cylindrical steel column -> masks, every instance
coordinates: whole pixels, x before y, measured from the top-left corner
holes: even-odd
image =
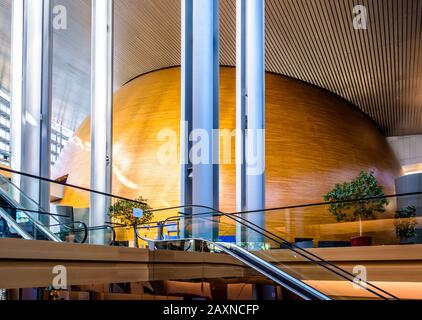
[[[219,121],[219,0],[184,0],[182,4],[182,118],[186,123],[182,132],[182,157],[188,165],[182,165],[182,205],[191,200],[193,205],[199,205],[211,208],[218,209],[219,205],[219,141],[218,137]],[[209,239],[217,238],[218,232],[217,225],[210,215],[206,217],[196,217],[194,215],[211,211],[208,209],[193,208],[192,212],[193,216],[192,223],[192,236]],[[189,142],[185,142],[188,134]],[[186,161],[188,154],[190,159]]]
[[[19,0],[13,3],[12,46],[12,69],[11,134],[12,168],[35,175],[50,178],[51,109],[52,67],[52,31],[51,14],[52,4],[50,0]],[[23,192],[43,209],[49,212],[49,184],[32,178],[20,177],[19,182]],[[38,210],[34,203],[26,198],[20,197],[23,206],[33,210]],[[48,224],[48,217],[44,215],[38,215],[40,220]]]
[[[247,211],[265,209],[265,0],[238,0],[238,18],[237,39],[238,45],[237,66],[238,70],[237,77],[238,88],[237,93],[237,128],[239,132],[237,142],[238,156],[236,161],[245,161],[237,164],[237,205],[238,209]],[[245,218],[261,227],[265,227],[265,212],[248,213]],[[251,246],[260,245],[264,240],[262,236],[255,232],[249,230],[246,234],[246,240]],[[238,239],[242,239],[241,228],[238,228]],[[239,136],[245,138],[239,140]]]
[[[181,57],[181,116],[180,139],[180,154],[181,168],[180,191],[180,202],[182,206],[187,206],[192,205],[192,163],[189,156],[189,153],[192,147],[192,143],[189,138],[192,132],[193,120],[192,89],[193,73],[192,75],[193,65],[193,61],[192,57],[193,53],[193,0],[182,0],[182,21],[181,26],[182,30]],[[192,212],[191,208],[187,207],[181,209],[182,217],[180,223],[180,238],[187,238],[191,237],[191,232],[190,227],[192,222],[191,217]]]
[[[91,78],[91,149],[90,170],[91,174],[90,189],[107,193],[111,193],[112,166],[112,121],[113,77],[113,0],[92,0],[92,45],[91,50],[92,57],[91,61],[92,65]],[[90,202],[90,217],[89,222],[90,226],[98,226],[103,225],[108,219],[108,213],[111,199],[108,197],[91,193]],[[104,241],[104,234],[99,233],[91,238],[91,243],[102,244]]]
[[[10,94],[11,98],[10,109],[10,141],[11,163],[11,168],[18,171],[21,171],[22,141],[22,116],[24,108],[23,105],[23,74],[24,42],[24,0],[11,1],[12,9],[11,47],[11,85]],[[12,182],[19,187],[21,179],[19,175],[12,175]],[[15,200],[19,202],[21,197],[16,189],[14,195]]]

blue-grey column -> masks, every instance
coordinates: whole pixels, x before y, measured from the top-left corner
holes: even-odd
[[[113,0],[92,0],[92,46],[91,50],[92,57],[91,61],[92,65],[91,78],[91,148],[90,171],[91,175],[90,188],[94,190],[111,194],[112,165],[112,125],[113,71]],[[110,198],[97,194],[91,193],[90,202],[90,217],[89,222],[90,226],[96,226],[103,225],[108,219],[108,212],[110,204]],[[91,238],[91,243],[102,244],[104,240],[104,234],[98,233]]]
[[[219,209],[219,140],[218,136],[219,122],[219,0],[193,0],[193,29],[192,33],[193,49],[192,59],[193,63],[192,78],[193,129],[192,138],[193,145],[191,155],[193,166],[192,200],[194,205],[206,206],[215,209]],[[210,216],[193,218],[192,236],[207,239],[215,239],[218,234],[218,226]],[[195,208],[193,214],[203,213],[209,210]]]
[[[242,174],[242,170],[246,170],[245,179],[238,180],[238,207],[243,207],[242,201],[246,201],[246,211],[259,210],[265,208],[265,0],[238,0],[238,39],[238,72],[238,86],[237,95],[238,130],[244,131],[245,139],[239,142],[245,150],[246,169],[238,164],[238,177]],[[247,213],[246,218],[251,222],[265,228],[265,213],[261,212]],[[246,234],[246,239],[252,245],[262,243],[265,238],[249,229]],[[244,107],[244,119],[243,114]]]
[[[180,202],[182,206],[187,206],[192,205],[192,162],[190,161],[189,152],[192,148],[192,144],[189,138],[192,131],[193,120],[192,116],[193,112],[192,98],[193,62],[192,58],[193,52],[193,0],[182,0],[182,22],[181,65],[181,116],[180,139],[180,154],[181,168],[180,191]],[[181,208],[182,217],[180,222],[180,237],[185,238],[191,237],[191,233],[190,226],[192,221],[189,216],[193,213],[190,207]],[[183,216],[188,216],[184,219]]]
[[[22,86],[21,107],[13,101],[12,108],[18,108],[22,112],[20,117],[13,111],[13,122],[21,120],[21,124],[12,124],[12,139],[17,138],[12,144],[19,143],[19,125],[21,130],[20,139],[21,146],[20,159],[20,170],[27,173],[48,178],[50,177],[51,155],[50,137],[51,129],[51,98],[52,76],[52,33],[51,14],[52,4],[50,0],[24,0],[24,17],[22,54]],[[21,177],[21,188],[24,193],[37,202],[42,209],[49,211],[49,185],[36,179]],[[48,217],[40,214],[39,219],[48,224]],[[32,209],[33,204],[29,202],[25,205]],[[15,145],[12,149],[17,153],[19,148]],[[19,77],[18,73],[12,77]],[[15,59],[14,63],[19,63]]]

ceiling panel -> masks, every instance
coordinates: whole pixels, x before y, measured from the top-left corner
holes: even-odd
[[[267,0],[267,70],[300,79],[334,92],[353,103],[374,119],[386,135],[401,135],[415,133],[422,133],[422,40],[421,36],[422,12],[422,0],[372,0],[358,1],[368,7],[368,30],[354,30],[352,9],[356,2],[347,0],[336,1],[330,0],[297,0],[293,1]]]
[[[11,12],[11,0],[1,0],[0,3],[0,88],[7,92],[9,91],[10,81],[10,34]]]
[[[54,5],[64,5],[67,10],[67,29],[63,30],[54,30],[53,39],[53,87],[52,91],[53,97],[52,120],[74,131],[79,126],[89,113],[90,107],[90,84],[91,52],[90,48],[91,44],[91,31],[90,33],[91,18],[90,1],[82,0],[54,0]]]
[[[67,10],[67,30],[55,30],[53,36],[53,101],[52,120],[72,130],[76,129],[86,117],[89,113],[90,101],[90,1],[86,0],[53,0],[54,5],[64,5]],[[0,0],[0,85],[6,92],[10,92],[10,77],[11,15],[11,4],[13,0]]]
[[[268,71],[299,79],[331,91],[350,101],[373,119],[387,136],[422,133],[422,0],[359,0],[368,7],[369,21],[367,30],[354,30],[352,8],[357,2],[353,0],[266,0],[266,42],[267,56],[266,67]],[[180,0],[115,0],[115,89],[137,76],[150,71],[180,64]],[[89,59],[90,19],[89,0],[54,0],[67,5],[71,23],[68,32],[55,32],[55,41],[55,66],[55,102],[56,108],[55,119],[74,129],[89,112]],[[234,66],[235,62],[235,0],[220,0],[221,38],[221,64]],[[1,19],[0,42],[4,37],[5,19]],[[1,46],[0,67],[5,64],[3,52],[8,52]],[[9,0],[0,0],[1,15],[5,15],[3,7]]]

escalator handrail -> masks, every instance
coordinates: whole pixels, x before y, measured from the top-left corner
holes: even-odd
[[[336,204],[362,201],[366,201],[389,198],[419,195],[422,195],[422,192],[407,192],[409,193],[392,194],[381,196],[377,196],[355,199],[348,199],[335,201],[325,202],[311,203],[287,206],[253,210],[234,213],[229,214],[255,213],[265,211],[267,212],[272,211],[308,207],[324,205]],[[142,205],[146,205],[147,203],[131,199],[96,190],[91,189],[80,186],[43,177],[15,170],[8,168],[0,167],[0,171],[2,171],[27,177],[47,182],[96,194],[114,198],[116,199],[128,201]],[[176,206],[164,208],[152,209],[148,210],[148,212],[156,212],[174,210],[178,209],[197,208],[206,209],[217,212],[219,211],[210,207],[199,205],[182,205],[180,206]]]
[[[82,244],[85,243],[88,237],[88,229],[87,225],[84,222],[76,220],[75,221],[65,222],[52,225],[49,225],[50,229],[52,227],[62,226],[69,229],[70,230],[74,233],[78,232],[81,229],[75,229],[69,226],[72,225],[78,225],[76,224],[82,225],[82,227],[84,231],[84,235],[82,239],[82,241],[78,242]],[[57,232],[59,233],[55,233],[55,234],[59,234],[63,232]]]
[[[115,242],[116,238],[116,233],[115,228],[110,225],[104,225],[100,226],[88,227],[87,232],[89,235],[89,231],[103,230],[108,229],[112,231],[112,238],[110,242],[109,241],[109,245],[111,245]]]
[[[333,272],[338,275],[343,277],[352,282],[354,282],[356,276],[328,261],[294,244],[266,229],[259,226],[240,216],[236,216],[236,218],[245,221],[254,227],[278,239],[283,243],[278,242],[273,238],[271,238],[266,235],[264,235],[279,244],[290,247],[289,249],[302,256]],[[387,295],[396,300],[399,300],[399,298],[379,287],[374,285],[367,281],[361,280],[356,284],[362,287],[365,286],[365,287],[369,286]],[[350,278],[345,277],[337,272],[340,272],[347,276],[352,277]],[[257,231],[249,226],[247,227],[257,232]],[[372,290],[366,289],[370,291],[375,294]],[[380,297],[382,295],[376,294]],[[319,260],[313,260],[317,258]],[[362,282],[365,285],[361,285]],[[334,268],[332,269],[328,267]],[[308,257],[311,256],[312,258]]]
[[[84,237],[82,241],[78,243],[85,243],[88,238],[89,231],[95,230],[108,229],[112,231],[112,239],[109,244],[113,244],[116,238],[116,232],[114,227],[110,225],[103,225],[91,227],[88,227],[86,223],[82,221],[78,220],[72,220],[68,216],[64,215],[56,214],[34,210],[30,210],[22,208],[17,208],[9,206],[0,205],[0,209],[14,209],[18,211],[23,211],[32,213],[36,213],[44,215],[53,216],[68,219],[71,221],[67,222],[62,222],[52,225],[48,225],[48,227],[64,226],[66,227],[73,224],[75,225],[79,224],[83,226],[84,232]],[[74,232],[79,232],[79,229],[75,229]],[[33,239],[29,235],[29,239]],[[70,227],[67,228],[71,229]]]
[[[33,224],[44,233],[44,235],[48,237],[51,240],[57,242],[62,242],[59,238],[54,235],[46,226],[35,219],[30,216],[32,215],[27,214],[25,210],[20,211],[24,213],[25,213],[26,218],[31,221],[32,225]],[[5,193],[0,187],[0,193],[1,193],[6,197],[9,202],[12,202],[12,205],[16,205],[17,208],[16,202],[7,195],[5,195]]]
[[[282,286],[306,300],[332,300],[331,298],[298,279],[275,267],[261,258],[236,245],[210,241],[205,239],[195,238],[191,238],[172,240],[154,240],[143,238],[143,240],[151,244],[150,250],[157,250],[156,245],[158,243],[185,242],[198,241],[202,243],[213,245],[232,257],[238,260],[262,274]],[[203,245],[201,249],[203,253]]]
[[[11,225],[13,229],[19,229],[19,232],[23,238],[29,240],[33,240],[33,237],[31,236],[25,231],[21,228],[15,220],[10,218],[8,214],[3,214],[4,208],[10,208],[15,209],[11,207],[0,206],[0,215],[7,223]],[[82,225],[82,227],[84,231],[84,235],[83,240],[79,243],[85,243],[87,238],[87,231],[88,229],[85,223],[81,221],[75,221],[63,222],[51,225],[49,223],[48,228],[62,226],[68,229],[68,230],[72,230],[73,229],[69,226],[72,225],[78,225],[76,224]],[[61,234],[63,232],[56,232],[51,231],[53,234],[58,235],[56,234]],[[16,208],[16,210],[21,211],[27,211],[24,209]],[[38,211],[30,210],[33,212],[37,212]],[[37,213],[41,213],[43,212],[39,212]]]
[[[43,181],[67,187],[76,189],[87,192],[114,198],[120,200],[129,201],[135,203],[141,204],[142,205],[146,205],[146,203],[141,201],[133,200],[128,198],[110,194],[108,193],[79,186],[62,182],[47,178],[27,173],[22,172],[8,168],[0,167],[0,171],[4,171],[9,173],[23,176]]]
[[[0,208],[0,217],[6,221],[14,230],[18,232],[21,237],[26,240],[33,240],[33,237],[20,227],[18,223],[7,214],[4,210],[5,209]]]
[[[345,276],[346,275],[354,279],[354,275],[323,259],[277,236],[275,236],[287,244],[292,250],[324,268],[340,276],[349,281],[353,281]],[[90,189],[46,178],[6,168],[0,168],[0,171],[3,171],[28,177],[44,181],[77,189],[118,199],[125,200],[144,205],[145,203],[138,201]],[[383,198],[387,198],[422,194],[422,192],[416,192],[412,193],[408,193],[396,195],[388,195],[381,197],[371,197],[363,199],[358,199],[344,200],[333,202],[327,202],[315,204],[310,204],[293,206],[258,210],[241,212],[235,213],[237,214],[257,212],[265,212],[290,208],[305,207],[327,204],[362,201],[367,200],[373,200]],[[236,214],[228,214],[214,209],[210,207],[199,205],[185,205],[181,206],[176,206],[168,208],[156,209],[147,210],[153,212],[159,212],[178,209],[186,209],[191,208],[206,209],[228,217],[229,218],[237,222],[241,223],[231,216]],[[377,287],[370,283],[365,283],[388,295],[393,298],[398,300],[398,298],[382,289]],[[304,255],[304,253],[318,259],[318,261]],[[260,227],[264,232],[271,233]],[[332,270],[331,267],[339,271]],[[344,273],[342,276],[339,272]],[[264,236],[268,238],[268,236],[264,234]],[[252,227],[248,226],[246,227],[250,228]]]
[[[7,184],[12,186],[23,195],[24,195],[25,199],[31,201],[39,211],[37,213],[49,215],[50,216],[55,220],[60,223],[61,222],[57,219],[56,219],[55,215],[48,213],[42,208],[39,205],[35,200],[30,197],[10,180],[1,175],[0,176],[0,180]],[[0,188],[1,192],[10,200],[15,204],[18,204],[17,201],[10,196]],[[23,209],[25,210],[20,210],[23,211],[29,212],[33,210],[31,210]]]
[[[24,213],[25,213],[27,219],[31,221],[34,225],[43,232],[45,236],[46,236],[51,240],[57,242],[62,242],[56,235],[49,230],[46,226],[35,219],[29,214],[27,214],[26,208],[25,210],[20,211]],[[0,192],[8,203],[16,208],[20,206],[17,201],[10,196],[1,188],[0,187]],[[18,191],[22,193],[26,198],[35,203],[38,208],[41,209],[36,203],[34,200],[29,197],[12,183],[12,182],[0,175],[0,180],[1,180],[5,182],[9,185],[16,187]],[[54,217],[52,218],[58,222],[60,222]]]
[[[306,293],[311,295],[310,299],[327,300],[333,300],[321,292],[308,285],[302,281],[297,279],[289,274],[282,271],[263,259],[258,257],[250,252],[234,244],[217,243],[215,244],[221,248],[227,245],[231,250],[239,251],[250,259],[254,261],[259,265],[263,266],[268,269],[277,274],[283,273],[283,279],[286,280],[287,279],[290,285],[283,284],[286,288],[304,298],[305,298],[300,292],[306,289]],[[274,281],[278,281],[273,276],[264,270],[260,269],[259,271]],[[238,255],[239,260],[253,268],[254,268],[253,264],[246,259],[244,259]]]
[[[211,212],[207,213],[208,215],[219,216],[225,216],[239,223],[265,237],[281,245],[289,246],[287,249],[292,251],[308,260],[350,282],[352,282],[375,295],[383,299],[387,300],[390,299],[373,290],[374,289],[385,294],[395,300],[399,300],[399,298],[369,282],[363,280],[363,279],[356,283],[355,280],[356,276],[330,262],[323,259],[313,254],[302,248],[301,248],[274,234],[261,227],[257,226],[246,219],[242,217],[236,216],[233,214],[227,214],[219,211],[213,213]],[[264,232],[271,234],[282,241],[283,243],[278,242],[277,240],[265,234]],[[135,227],[136,235],[140,240],[148,241],[141,237],[140,237],[137,231]],[[243,221],[251,224],[255,227],[247,226]],[[195,214],[191,214],[190,217],[196,216]],[[244,221],[235,220],[238,218]],[[169,221],[169,217],[167,219],[163,221]],[[262,231],[253,228],[256,227]],[[172,240],[163,240],[167,242]],[[179,219],[183,217],[177,216]],[[374,288],[370,290],[368,287]],[[337,270],[329,268],[332,267]],[[203,213],[199,215],[205,215]],[[205,217],[200,219],[206,219]],[[315,258],[319,260],[314,260]]]

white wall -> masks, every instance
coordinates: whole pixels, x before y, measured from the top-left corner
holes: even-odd
[[[413,135],[409,136],[389,137],[387,139],[391,146],[402,167],[403,173],[405,175],[422,172],[422,135]]]

